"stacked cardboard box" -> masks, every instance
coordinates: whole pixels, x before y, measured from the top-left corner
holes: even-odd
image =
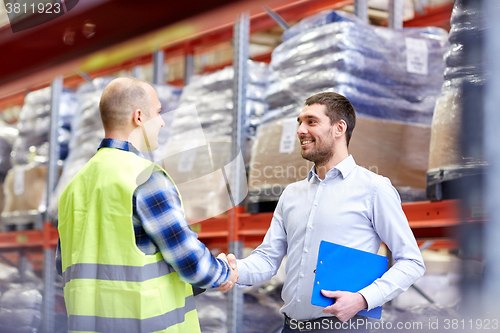
[[[424,189],[426,184],[426,175],[429,152],[430,126],[422,124],[411,124],[402,122],[364,117],[358,117],[357,121],[349,147],[349,151],[353,156],[357,164],[374,172],[390,178],[393,185],[410,196],[412,189]],[[295,138],[293,152],[280,152],[280,146],[284,120],[280,120],[262,125],[259,129],[256,141],[253,148],[249,174],[249,189],[251,202],[276,201],[285,187],[292,182],[305,179],[313,163],[302,158],[300,153],[301,149],[299,140]]]

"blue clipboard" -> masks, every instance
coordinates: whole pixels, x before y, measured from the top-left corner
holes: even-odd
[[[366,287],[382,276],[387,271],[388,265],[388,258],[383,256],[355,249],[325,241],[321,241],[319,249],[317,266],[311,301],[311,304],[319,306],[323,308],[334,304],[334,299],[326,297],[321,294],[321,290],[357,292]],[[369,310],[361,310],[358,315],[379,319],[381,318],[382,306]]]

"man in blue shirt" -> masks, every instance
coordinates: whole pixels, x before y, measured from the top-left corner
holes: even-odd
[[[358,166],[347,150],[355,124],[355,113],[351,103],[343,96],[329,91],[312,96],[305,101],[306,106],[297,118],[299,125],[297,132],[301,145],[302,157],[315,163],[306,179],[289,185],[282,194],[278,203],[269,229],[262,244],[245,259],[237,261],[240,285],[253,285],[269,280],[277,271],[284,256],[288,256],[286,267],[286,278],[282,293],[284,304],[280,311],[286,317],[283,332],[292,332],[299,328],[319,328],[318,332],[338,331],[338,328],[352,328],[355,322],[355,331],[367,331],[366,322],[356,315],[362,309],[372,309],[392,299],[410,287],[425,271],[423,260],[402,208],[399,195],[388,179]],[[321,291],[326,297],[336,298],[335,304],[324,309],[311,304],[311,299],[319,246],[323,240],[376,254],[382,241],[389,247],[396,262],[383,276],[367,287],[355,293],[344,291]]]

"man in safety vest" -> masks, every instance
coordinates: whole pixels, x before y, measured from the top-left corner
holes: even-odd
[[[161,105],[153,86],[134,78],[117,78],[110,83],[103,92],[100,103],[100,110],[105,136],[96,154],[72,180],[60,197],[58,214],[60,242],[57,253],[58,270],[62,273],[69,328],[70,332],[117,332],[121,333],[156,332],[200,332],[193,296],[192,285],[202,288],[217,288],[225,293],[238,279],[237,270],[229,265],[224,254],[216,258],[197,238],[185,219],[180,196],[174,182],[162,168],[142,157],[140,151],[153,150],[158,147],[158,132],[165,124],[160,115]]]

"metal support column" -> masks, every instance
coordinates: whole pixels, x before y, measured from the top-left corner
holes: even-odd
[[[62,76],[58,76],[54,80],[52,84],[51,108],[50,123],[49,148],[49,159],[47,169],[47,210],[50,205],[53,193],[57,182],[58,174],[59,149],[58,138],[58,133],[59,111],[63,86],[63,80]],[[54,332],[54,304],[55,292],[54,285],[55,279],[54,250],[48,248],[44,248],[44,286],[43,309],[43,329],[45,333]],[[51,217],[46,214],[46,221],[54,223],[56,217]]]
[[[19,250],[19,257],[18,268],[19,272],[20,280],[22,283],[26,282],[26,272],[28,269],[29,261],[27,257],[26,256],[26,252],[24,248],[23,248]]]
[[[63,80],[62,76],[57,76],[52,83],[51,102],[50,124],[49,141],[49,156],[47,168],[47,176],[46,199],[47,211],[50,206],[53,192],[56,186],[58,178],[58,163],[60,155],[60,148],[58,142],[58,131],[59,113],[61,97],[63,86]],[[55,222],[55,217],[50,217],[46,213],[45,221]]]
[[[156,84],[161,85],[165,84],[164,79],[164,51],[160,50],[159,51],[155,51],[153,54],[153,84]]]
[[[485,224],[484,237],[484,245],[485,261],[488,265],[485,272],[483,294],[484,309],[488,309],[491,314],[500,314],[500,207],[498,203],[500,199],[500,147],[498,143],[498,129],[500,125],[500,114],[497,109],[500,102],[500,62],[498,55],[500,51],[500,41],[498,37],[498,31],[500,31],[500,3],[496,0],[483,0],[482,11],[487,29],[484,35],[484,56],[489,75],[485,88],[484,115],[484,148],[486,157],[489,163],[489,171],[486,176],[484,197],[491,220]]]
[[[88,82],[89,82],[89,83],[93,81],[93,80],[87,73],[80,71],[76,73],[78,74],[78,75],[83,78]]]
[[[249,58],[249,36],[250,18],[248,13],[243,13],[236,21],[234,27],[234,58],[233,62],[234,74],[233,103],[232,153],[232,163],[230,187],[232,193],[240,193],[240,190],[246,180],[238,170],[244,169],[243,158],[238,158],[239,153],[245,156],[246,137],[244,128],[246,109],[246,88],[248,80],[248,73],[247,62]],[[227,311],[228,315],[227,322],[227,329],[228,333],[235,333],[241,331],[243,320],[243,294],[241,288],[235,287],[228,294],[228,298]],[[229,236],[228,252],[233,253],[238,258],[242,257],[243,244],[238,238],[237,232],[238,228],[238,217],[232,216],[230,225]],[[240,210],[238,206],[231,210],[234,215],[238,214]],[[235,202],[235,205],[241,205],[244,203]]]
[[[186,50],[185,54],[184,73],[184,85],[190,84],[189,83],[191,79],[194,74],[194,56],[193,51],[189,46]]]
[[[368,0],[355,0],[354,5],[354,14],[364,22],[367,23],[369,22],[368,15]]]
[[[243,291],[239,286],[235,286],[228,292],[227,309],[227,333],[237,333],[242,331],[243,319],[243,306],[244,300]],[[229,243],[228,253],[233,253],[238,258],[242,258],[243,246],[243,242],[239,241],[233,241]],[[236,215],[238,213],[235,211]]]
[[[424,6],[427,6],[429,0],[413,0],[413,2],[415,10],[416,11],[420,14],[424,14],[425,13]]]
[[[187,54],[185,57],[185,61],[184,80],[184,85],[190,84],[189,83],[191,79],[194,74],[194,55],[192,54]]]
[[[403,0],[389,0],[389,10],[388,27],[397,30],[401,30],[403,27]]]
[[[132,77],[139,79],[141,78],[142,72],[142,67],[140,66],[136,66],[132,68],[132,74],[131,72]]]
[[[286,30],[290,28],[290,27],[286,21],[276,12],[269,7],[267,6],[265,6],[263,7],[267,14],[284,30]]]
[[[44,249],[44,286],[43,309],[43,333],[50,333],[55,331],[55,314],[54,310],[55,302],[55,289],[54,285],[55,279],[55,251],[52,249]]]

